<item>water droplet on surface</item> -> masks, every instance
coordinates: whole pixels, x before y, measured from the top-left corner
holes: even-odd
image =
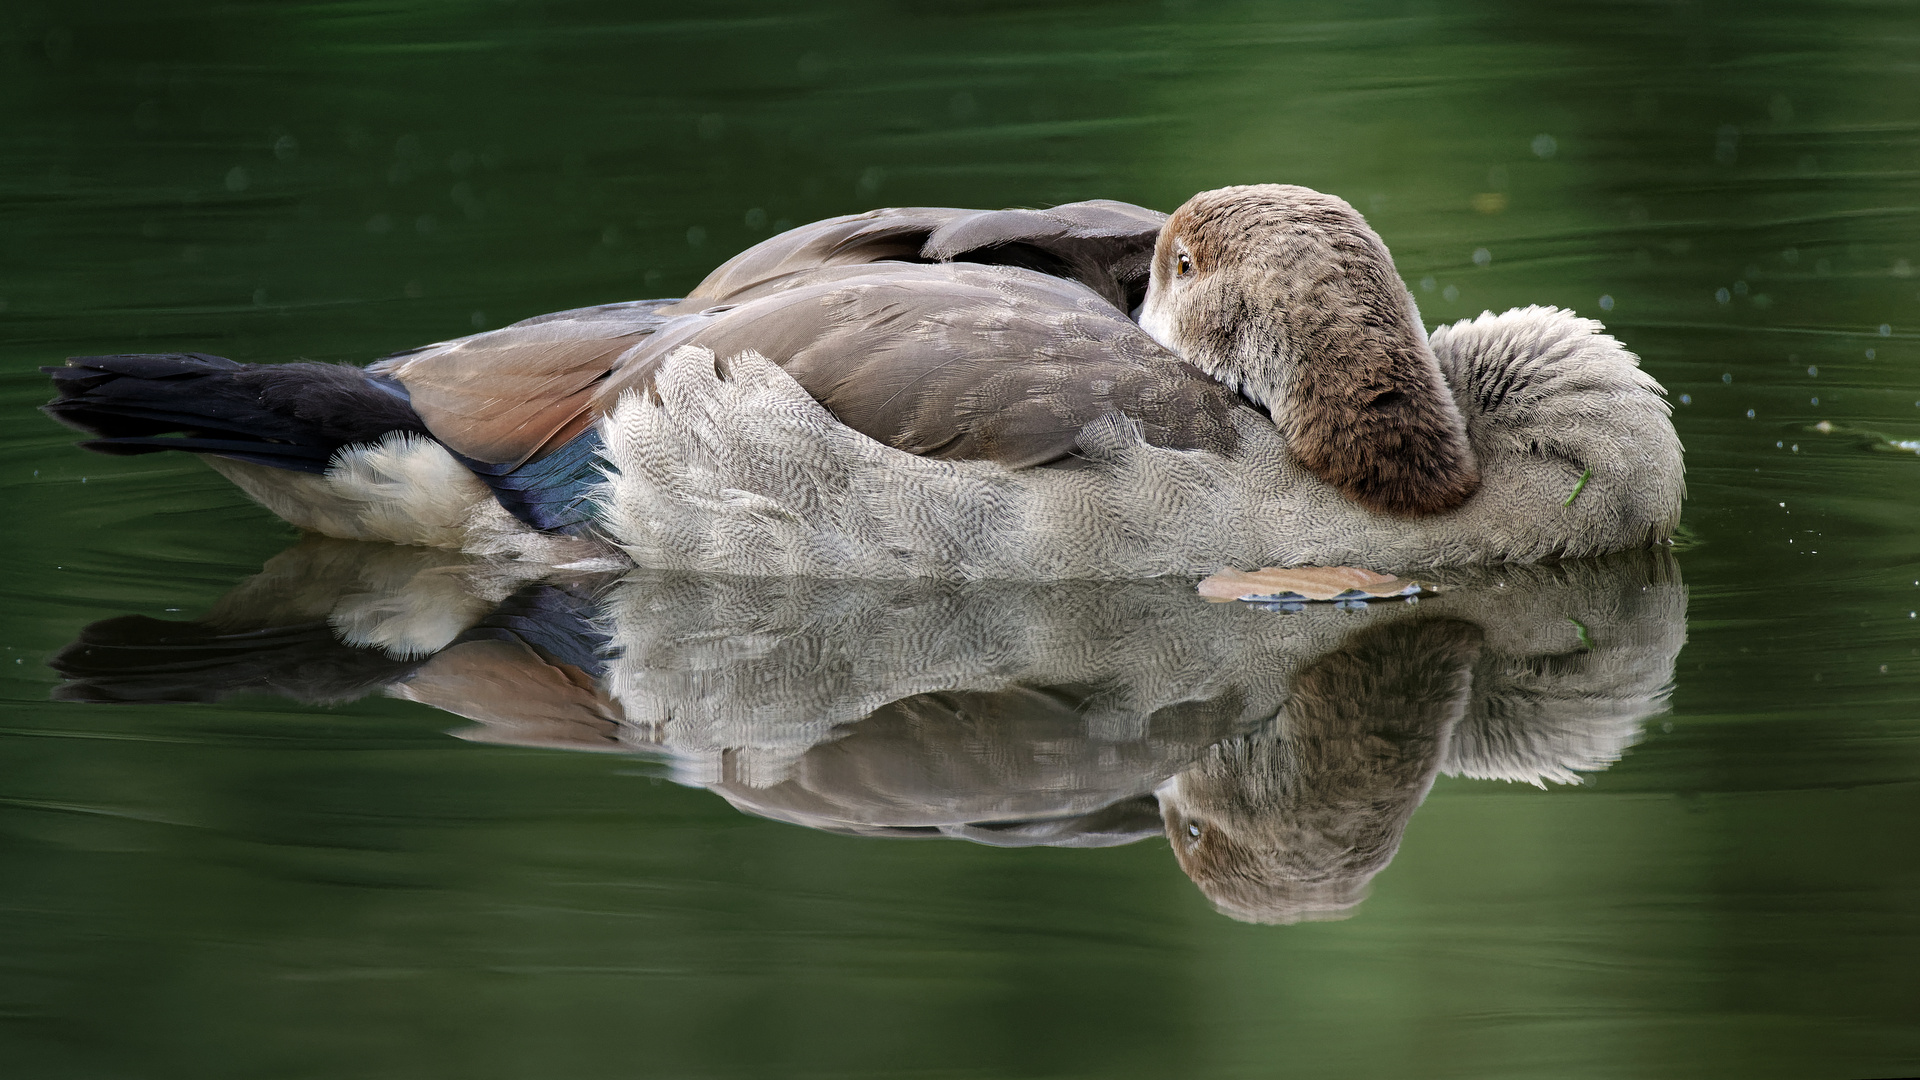
[[[1419,283],[1421,290],[1430,292],[1437,288],[1437,282],[1435,278],[1429,275],[1422,278]]]
[[[1609,294],[1603,294],[1598,301],[1600,308],[1605,311],[1609,311],[1613,310],[1615,303],[1614,298]]]
[[[1690,405],[1692,400],[1689,394],[1680,394],[1679,401],[1684,405]]]
[[[1452,302],[1458,299],[1459,291],[1456,286],[1449,284],[1442,291],[1442,298],[1448,302]]]
[[[1717,302],[1724,305],[1730,303],[1731,296],[1727,288],[1723,287],[1716,290],[1714,296]]]
[[[1719,127],[1715,133],[1715,147],[1713,157],[1716,162],[1723,165],[1732,165],[1737,159],[1737,155],[1740,132],[1737,126],[1727,124]]]
[[[1474,249],[1471,257],[1474,264],[1483,268],[1489,266],[1492,260],[1491,254],[1489,250],[1483,247]]]
[[[1891,335],[1892,331],[1890,324],[1881,324],[1878,328],[1878,332],[1880,336],[1887,337]]]
[[[1535,155],[1542,159],[1549,159],[1556,155],[1557,149],[1557,141],[1549,134],[1542,133],[1534,137],[1530,143],[1530,148]]]

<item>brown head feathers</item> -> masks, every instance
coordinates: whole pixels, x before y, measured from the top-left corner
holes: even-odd
[[[1259,185],[1217,189],[1196,195],[1170,217],[1158,238],[1141,324],[1162,344],[1267,408],[1303,464],[1359,504],[1382,513],[1418,517],[1453,509],[1473,494],[1480,482],[1465,428],[1389,252],[1358,212],[1339,198],[1296,186]]]

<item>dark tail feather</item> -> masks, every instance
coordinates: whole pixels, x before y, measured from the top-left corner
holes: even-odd
[[[343,446],[373,442],[395,430],[427,434],[401,385],[350,366],[309,363],[247,365],[203,353],[74,357],[63,367],[42,368],[53,378],[59,396],[43,408],[57,420],[96,437],[81,445],[104,453],[126,455],[178,450],[213,454],[296,471],[324,472],[334,453]]]

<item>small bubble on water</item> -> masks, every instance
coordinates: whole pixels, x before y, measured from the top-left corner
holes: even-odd
[[[706,241],[707,231],[704,227],[697,225],[689,227],[686,232],[686,242],[691,247],[699,247]]]
[[[1542,159],[1551,159],[1557,151],[1557,142],[1554,137],[1549,134],[1542,133],[1535,136],[1530,143],[1530,148],[1535,155]]]
[[[1483,268],[1489,266],[1492,260],[1491,252],[1486,248],[1482,247],[1474,250],[1471,257],[1474,264]]]
[[[1817,366],[1809,366],[1807,369],[1807,373],[1809,377],[1817,377],[1818,373],[1818,369]]]
[[[1865,358],[1871,360],[1876,358],[1877,354],[1875,349],[1870,348],[1865,350]]]
[[[1746,281],[1742,280],[1738,280],[1734,284],[1732,288],[1734,295],[1743,296],[1747,295],[1749,291],[1749,287]]]
[[[1753,419],[1756,415],[1755,410],[1750,409],[1746,411],[1746,418]]]
[[[1615,304],[1614,298],[1609,294],[1603,294],[1599,299],[1598,303],[1601,309],[1606,311],[1610,311],[1614,308]]]
[[[228,191],[236,193],[245,191],[250,186],[250,177],[248,171],[242,166],[237,165],[228,171],[224,178],[224,186]]]
[[[1459,296],[1459,291],[1456,286],[1449,284],[1442,291],[1442,296],[1445,301],[1450,302],[1456,301]]]
[[[1878,328],[1878,334],[1883,337],[1887,337],[1891,335],[1892,331],[1890,324],[1881,324]]]
[[[1690,394],[1680,394],[1679,401],[1684,405],[1690,405],[1692,400]],[[1916,402],[1916,405],[1920,405],[1920,402]]]
[[[1435,278],[1429,275],[1422,278],[1419,283],[1421,290],[1430,292],[1437,288],[1437,282]]]
[[[1714,296],[1717,302],[1724,305],[1730,303],[1731,299],[1731,294],[1727,288],[1723,287],[1716,290]]]
[[[1730,384],[1733,380],[1731,373],[1723,373],[1722,380],[1724,384]]]
[[[1814,406],[1818,406],[1821,400],[1816,396],[1810,399],[1810,404]]]

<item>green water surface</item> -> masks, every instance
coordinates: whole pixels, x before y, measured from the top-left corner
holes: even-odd
[[[1920,302],[1920,9],[1907,2],[1334,2],[653,4],[547,0],[18,3],[0,8],[0,538],[10,559],[0,612],[0,1060],[8,1077],[1885,1077],[1920,1072],[1920,558]],[[1091,850],[849,838],[750,817],[642,759],[462,743],[446,713],[378,696],[331,708],[254,695],[214,704],[109,706],[54,702],[47,659],[95,619],[198,614],[295,537],[196,460],[91,456],[34,409],[49,393],[36,367],[77,354],[198,350],[250,361],[357,360],[566,307],[683,292],[723,258],[785,226],[882,205],[1035,206],[1106,196],[1169,210],[1200,188],[1275,180],[1336,192],[1370,216],[1432,324],[1537,302],[1602,318],[1668,389],[1688,456],[1687,631],[1671,702],[1621,762],[1570,788],[1440,779],[1366,901],[1343,921],[1248,926],[1214,913],[1159,840]]]

